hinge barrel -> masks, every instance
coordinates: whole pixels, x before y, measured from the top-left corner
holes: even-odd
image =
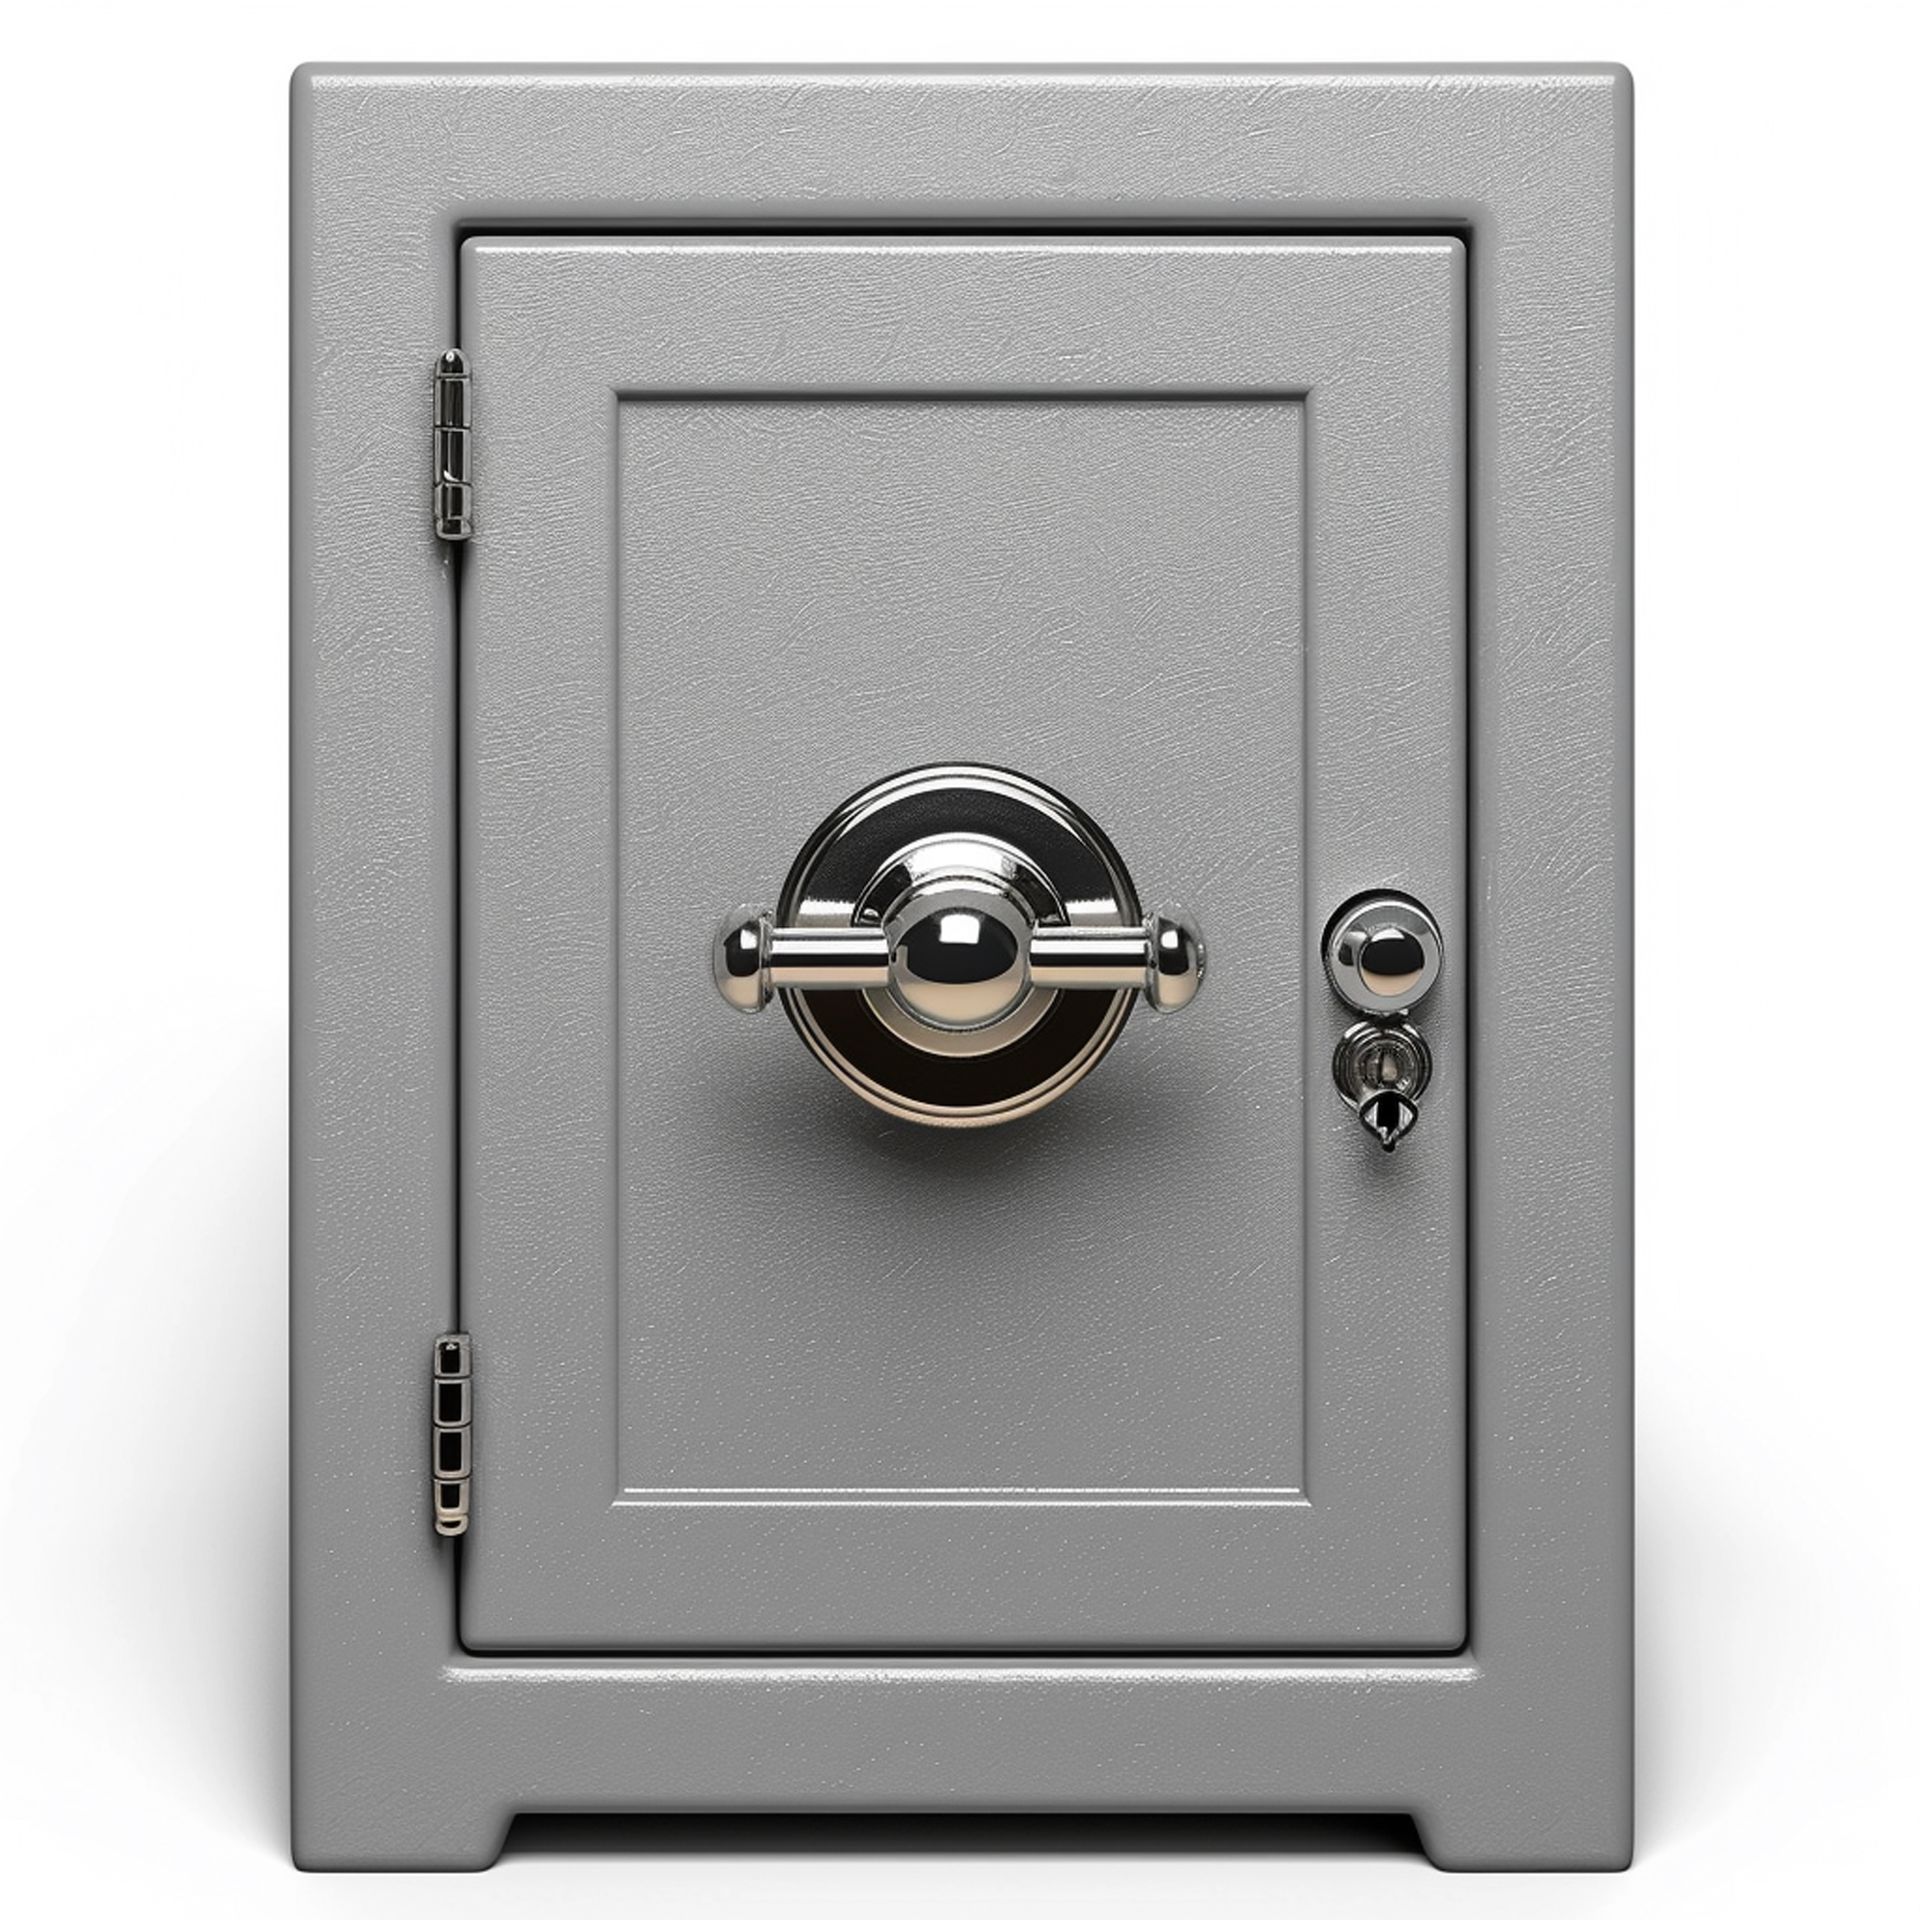
[[[467,358],[458,348],[448,348],[436,357],[432,382],[432,506],[435,535],[443,541],[458,543],[471,538],[473,530],[472,429],[472,384]]]
[[[452,1331],[435,1340],[430,1375],[430,1478],[435,1532],[444,1537],[458,1537],[468,1531],[471,1509],[473,1381],[470,1336]]]

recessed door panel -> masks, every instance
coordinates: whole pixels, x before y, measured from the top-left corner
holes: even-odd
[[[1302,1173],[1298,1122],[1271,1090],[1299,1085],[1299,984],[1292,942],[1267,988],[1270,1013],[1229,1056],[1221,1021],[1145,1029],[1069,1099],[1009,1128],[963,1134],[888,1121],[845,1097],[784,1028],[745,1033],[719,1009],[694,947],[670,959],[651,941],[621,943],[620,1044],[620,1480],[626,1502],[1056,1502],[1063,1497],[1297,1497],[1302,1471],[1297,1223]],[[1250,773],[1269,783],[1276,827],[1217,869],[1217,942],[1245,948],[1271,913],[1297,920],[1300,827],[1299,406],[1286,401],[845,398],[629,401],[620,408],[620,900],[699,935],[733,890],[751,892],[833,803],[892,767],[970,759],[1033,770],[1126,833],[1142,872],[1197,872],[1201,821],[1238,804]],[[1166,755],[1171,703],[1207,735],[1204,751]],[[1136,782],[1152,767],[1179,768],[1182,790],[1146,807]],[[1106,715],[1099,730],[1062,728],[1073,713]]]
[[[1345,1014],[1321,974],[1322,927],[1369,886],[1405,887],[1452,929],[1462,920],[1461,251],[1453,241],[623,241],[470,241],[462,253],[462,335],[475,371],[479,519],[462,580],[462,1314],[476,1351],[475,1519],[462,1570],[462,1635],[474,1648],[1111,1650],[1451,1646],[1463,1636],[1464,1071],[1458,970],[1421,1018],[1436,1064],[1417,1133],[1389,1159],[1355,1129],[1329,1074]],[[1137,1011],[1100,1067],[1041,1113],[977,1132],[918,1127],[853,1099],[779,1021],[731,1018],[706,973],[711,926],[741,899],[772,891],[805,835],[851,793],[903,768],[956,760],[1013,768],[1069,796],[1114,837],[1142,888],[1191,908],[1208,936],[1205,992],[1175,1021]]]

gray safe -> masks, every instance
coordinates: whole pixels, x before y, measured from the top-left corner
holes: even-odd
[[[306,1867],[482,1867],[519,1811],[1397,1811],[1445,1867],[1622,1867],[1631,1835],[1629,81],[1618,69],[727,71],[308,68],[293,92],[293,1851]]]

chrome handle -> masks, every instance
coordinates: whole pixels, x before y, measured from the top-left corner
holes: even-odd
[[[909,928],[895,934],[883,929],[776,927],[768,909],[744,905],[721,926],[713,945],[713,973],[721,997],[738,1012],[758,1013],[777,989],[823,992],[891,988],[933,1025],[977,1026],[1007,1009],[1025,988],[1142,993],[1158,1012],[1176,1012],[1192,1002],[1204,971],[1204,946],[1196,923],[1176,909],[1158,913],[1135,927],[1031,926],[1016,939],[1017,951],[985,980],[930,980]],[[977,996],[972,1017],[945,1017],[929,986],[967,989]],[[941,932],[953,932],[994,895],[942,908]],[[979,947],[977,929],[967,928],[973,938],[937,939],[941,947]]]
[[[1173,909],[1144,914],[1123,862],[1093,821],[1063,796],[1016,772],[958,764],[910,770],[853,795],[810,836],[789,872],[777,907],[742,906],[722,924],[712,946],[712,973],[722,999],[740,1012],[757,1013],[776,992],[808,1047],[851,1089],[892,1115],[936,1125],[985,1126],[1032,1112],[1071,1086],[1105,1055],[1139,995],[1163,1013],[1191,1003],[1205,973],[1205,948],[1195,922]]]

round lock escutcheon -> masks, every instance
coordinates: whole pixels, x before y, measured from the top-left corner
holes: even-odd
[[[1323,933],[1322,958],[1331,989],[1350,1010],[1364,1016],[1341,1035],[1333,1054],[1333,1080],[1342,1100],[1377,1147],[1390,1154],[1415,1129],[1434,1063],[1427,1041],[1407,1015],[1435,989],[1443,966],[1443,946],[1436,922],[1421,904],[1403,893],[1381,889],[1355,897],[1333,915]]]

